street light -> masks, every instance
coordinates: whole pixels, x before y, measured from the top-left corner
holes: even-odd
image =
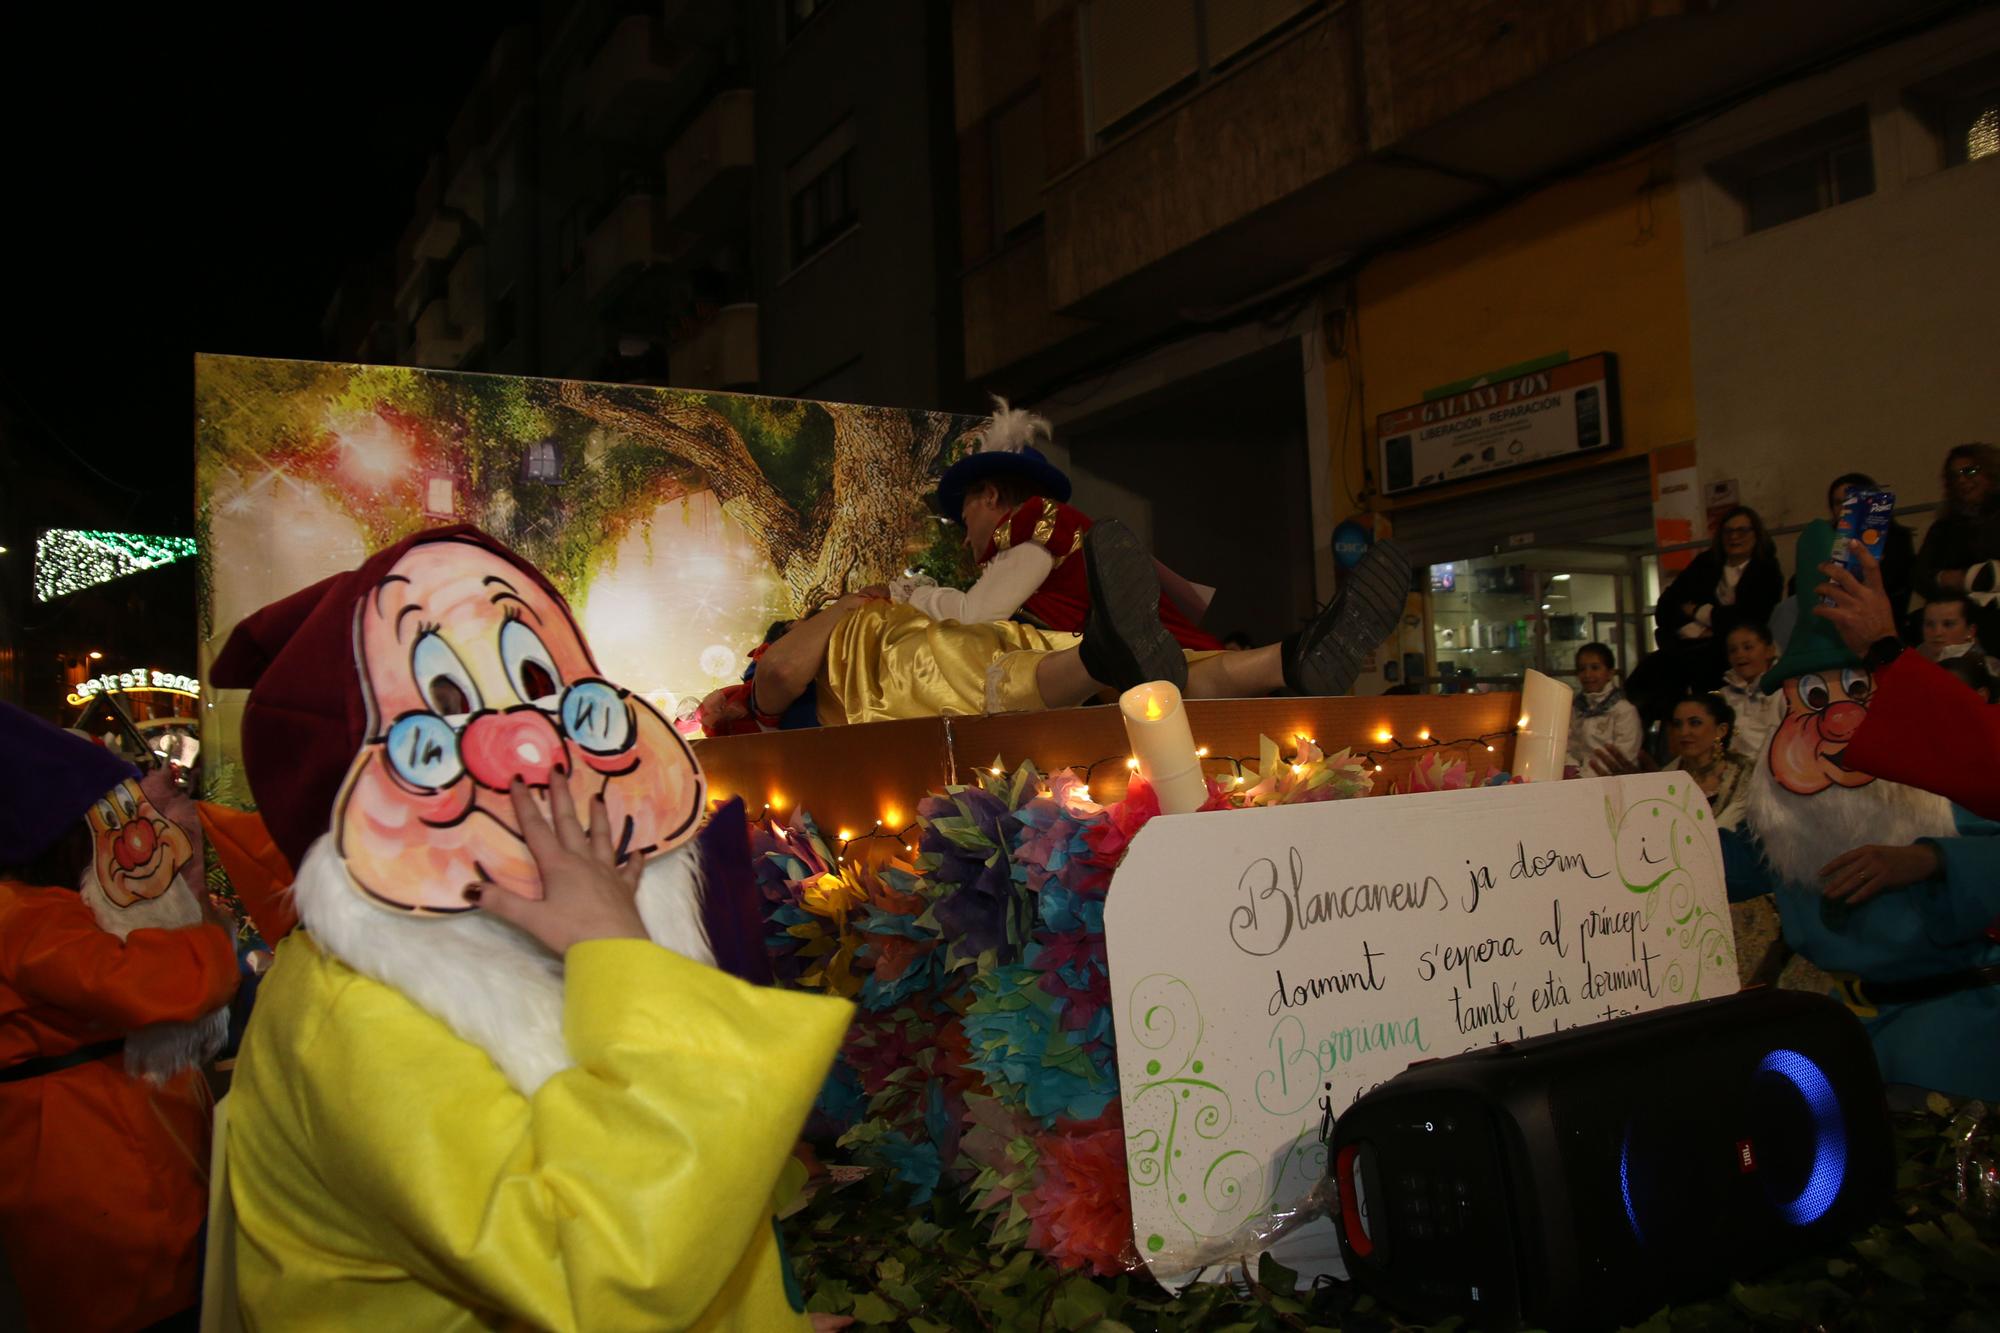
[[[103,659],[103,654],[101,651],[93,650],[88,653],[88,659],[95,661]]]

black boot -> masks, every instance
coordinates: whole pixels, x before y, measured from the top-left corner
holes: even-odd
[[[1407,557],[1393,542],[1382,541],[1373,545],[1358,565],[1344,576],[1337,594],[1303,631],[1284,640],[1283,669],[1286,687],[1305,695],[1343,695],[1350,692],[1367,656],[1393,632],[1403,613],[1409,588],[1411,566]]]
[[[1184,689],[1187,677],[1186,656],[1162,623],[1159,612],[1161,590],[1153,557],[1125,524],[1113,518],[1095,523],[1084,536],[1083,548],[1091,602],[1080,643],[1081,662],[1094,680],[1122,691],[1150,681],[1165,680]]]

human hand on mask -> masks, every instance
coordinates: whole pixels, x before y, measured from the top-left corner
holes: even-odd
[[[813,1333],[834,1333],[834,1331],[844,1329],[852,1325],[854,1321],[852,1317],[821,1313],[815,1313],[810,1316]]]
[[[1860,580],[1840,565],[1829,562],[1819,566],[1826,578],[1819,591],[1833,603],[1814,605],[1812,613],[1831,622],[1851,652],[1865,656],[1870,646],[1882,639],[1897,636],[1894,614],[1885,590],[1878,564],[1866,550],[1857,550],[1856,559],[1861,575]]]
[[[1938,875],[1942,869],[1942,861],[1935,847],[1925,842],[1904,846],[1868,845],[1845,853],[1822,867],[1819,873],[1823,881],[1822,893],[1825,898],[1859,904],[1883,892],[1907,887]]]
[[[649,938],[637,908],[636,895],[644,858],[636,854],[619,866],[603,796],[594,797],[591,827],[587,834],[579,822],[566,781],[553,782],[548,788],[551,818],[545,819],[526,785],[517,778],[509,789],[512,807],[537,870],[543,896],[536,901],[484,884],[471,884],[465,891],[466,900],[525,931],[559,956],[576,944],[596,939]]]

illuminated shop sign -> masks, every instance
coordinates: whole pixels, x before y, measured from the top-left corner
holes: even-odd
[[[194,677],[155,670],[137,669],[120,673],[107,673],[84,681],[67,697],[71,705],[80,705],[101,694],[156,691],[177,694],[196,699],[200,698],[200,681]]]

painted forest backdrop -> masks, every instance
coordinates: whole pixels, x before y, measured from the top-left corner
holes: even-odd
[[[605,673],[673,716],[685,703],[740,677],[746,655],[774,620],[792,617],[833,595],[915,567],[961,586],[969,573],[952,528],[930,516],[925,498],[978,419],[939,413],[713,393],[367,366],[203,356],[196,363],[196,461],[203,671],[242,617],[424,527],[459,521],[478,525],[538,564],[569,599]],[[204,731],[210,795],[236,805],[248,802],[235,766],[240,692],[211,692]]]

